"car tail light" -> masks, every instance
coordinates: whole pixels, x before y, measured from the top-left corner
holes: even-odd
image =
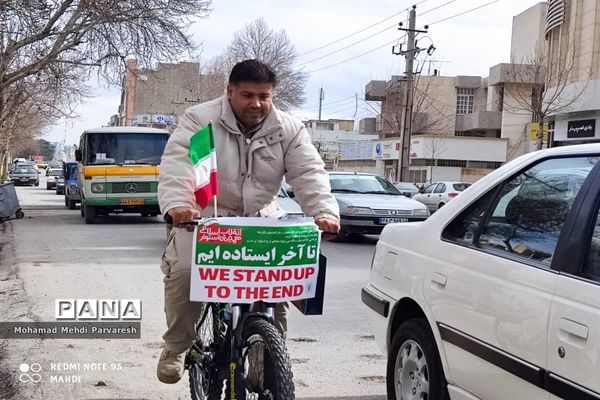
[[[456,192],[450,192],[449,194],[448,192],[448,197],[450,198],[454,198],[460,194]]]

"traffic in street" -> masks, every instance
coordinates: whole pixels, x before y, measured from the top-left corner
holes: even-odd
[[[11,264],[12,273],[0,278],[0,292],[9,293],[8,301],[0,305],[0,312],[6,320],[45,321],[54,319],[55,299],[113,298],[142,300],[141,339],[81,339],[11,340],[7,356],[1,363],[3,370],[13,375],[18,366],[26,361],[39,363],[46,378],[54,373],[50,369],[53,363],[120,363],[123,368],[117,371],[77,371],[74,375],[81,376],[81,382],[60,384],[47,382],[37,385],[18,385],[20,398],[41,399],[119,398],[152,399],[189,399],[187,376],[176,385],[161,385],[156,379],[156,362],[161,349],[165,321],[163,307],[162,273],[159,266],[166,239],[165,226],[160,216],[156,218],[130,214],[114,215],[98,219],[94,225],[86,224],[78,209],[70,210],[64,205],[64,196],[46,188],[46,177],[40,173],[40,186],[18,186],[16,190],[25,218],[9,220],[2,225],[2,251],[0,255],[2,265]],[[385,398],[385,361],[374,341],[373,330],[367,319],[367,309],[360,299],[361,286],[368,280],[370,262],[377,236],[359,236],[346,243],[323,243],[323,252],[328,258],[324,311],[322,316],[304,316],[292,307],[287,343],[291,360],[297,399],[339,399],[380,400]]]

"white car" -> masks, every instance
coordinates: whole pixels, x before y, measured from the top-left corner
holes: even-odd
[[[388,399],[527,399],[600,399],[600,192],[600,143],[555,148],[524,155],[484,177],[424,222],[387,225],[376,246],[369,281],[363,288],[362,299],[369,309],[378,345],[388,357],[387,378]]]
[[[446,182],[435,182],[425,187],[423,191],[413,196],[412,198],[426,205],[430,211],[436,211],[445,205],[450,201],[456,197],[463,191],[471,185],[471,183],[459,182]]]

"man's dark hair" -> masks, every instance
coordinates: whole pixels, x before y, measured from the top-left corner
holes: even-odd
[[[233,67],[229,77],[229,83],[235,85],[245,82],[264,83],[269,83],[276,87],[277,79],[275,72],[267,64],[255,59],[248,59],[238,63]]]

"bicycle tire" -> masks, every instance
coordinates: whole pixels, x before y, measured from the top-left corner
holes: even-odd
[[[244,342],[244,349],[243,354],[244,366],[245,388],[236,387],[237,397],[249,400],[294,400],[295,394],[291,364],[284,341],[277,329],[269,322],[260,318],[253,318],[246,321],[242,334]],[[262,357],[253,355],[251,350],[256,343],[262,343]],[[243,394],[238,392],[246,390]],[[253,356],[256,360],[249,359]],[[229,391],[229,381],[227,387]]]
[[[207,304],[199,321],[197,328],[197,339],[188,353],[186,362],[188,371],[190,392],[192,400],[221,400],[223,385],[223,380],[218,378],[219,372],[219,366],[214,362],[216,345],[220,344],[224,339],[224,335],[215,322],[219,319],[217,307],[212,304]]]

